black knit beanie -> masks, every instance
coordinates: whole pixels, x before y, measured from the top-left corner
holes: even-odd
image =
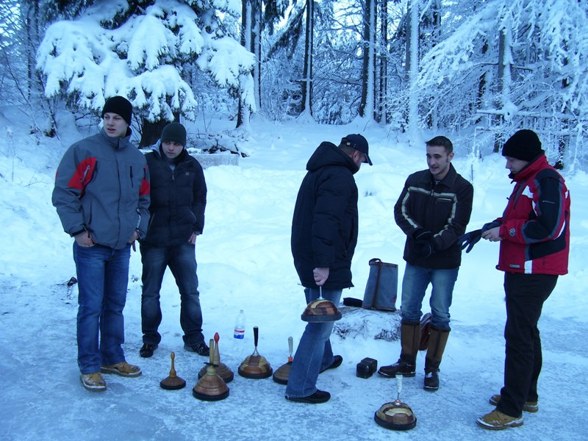
[[[186,131],[183,125],[177,122],[172,122],[165,126],[162,132],[161,138],[161,142],[168,142],[172,141],[185,147],[187,138]]]
[[[103,118],[105,113],[114,113],[119,115],[126,121],[128,125],[131,125],[132,109],[132,104],[125,98],[121,96],[115,96],[107,99],[103,108],[101,117],[102,116]]]
[[[509,138],[504,145],[502,151],[502,155],[525,161],[532,161],[545,152],[541,149],[541,143],[537,134],[531,130],[525,129],[518,131]]]

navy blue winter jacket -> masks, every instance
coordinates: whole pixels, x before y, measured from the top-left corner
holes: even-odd
[[[204,228],[204,223],[207,189],[202,168],[198,161],[187,153],[185,148],[175,160],[175,167],[173,171],[167,159],[159,149],[145,154],[151,180],[151,204],[149,208],[151,218],[146,237],[140,241],[144,244],[161,247],[181,245],[187,242],[192,233],[201,234]]]
[[[351,263],[357,241],[358,229],[358,190],[353,176],[359,169],[352,159],[335,145],[329,142],[322,142],[310,158],[306,167],[307,173],[301,184],[295,206],[292,225],[291,246],[295,267],[303,287],[316,288],[313,275],[313,269],[319,267],[328,267],[330,271],[329,278],[323,286],[327,289],[341,289],[353,286],[352,282]]]

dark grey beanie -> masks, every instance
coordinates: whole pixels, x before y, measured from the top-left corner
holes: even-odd
[[[180,144],[185,147],[187,138],[186,131],[183,125],[177,122],[172,122],[165,126],[162,132],[161,138],[161,142],[168,142],[172,141],[176,143]]]

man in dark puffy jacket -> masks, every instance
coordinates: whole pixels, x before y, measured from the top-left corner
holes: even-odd
[[[504,333],[506,345],[504,371],[504,385],[499,394],[491,396],[490,403],[496,406],[495,410],[479,418],[477,422],[482,428],[494,430],[520,426],[523,422],[522,411],[534,412],[538,411],[538,398],[537,385],[542,366],[542,350],[538,323],[544,303],[555,288],[559,275],[567,274],[568,266],[570,231],[570,196],[563,177],[548,163],[537,134],[525,128],[516,132],[503,146],[502,154],[506,159],[506,166],[515,185],[502,216],[491,223],[489,228],[481,233],[481,237],[492,242],[500,242],[498,269],[504,272],[504,285],[507,317]]]
[[[428,285],[432,284],[431,301],[431,330],[425,362],[424,390],[435,391],[439,388],[438,371],[450,330],[450,318],[449,309],[452,302],[452,295],[461,262],[461,248],[457,240],[463,234],[470,219],[473,197],[473,186],[457,173],[451,162],[454,155],[452,142],[444,136],[438,136],[426,142],[426,154],[428,169],[411,174],[407,179],[394,209],[396,223],[407,236],[403,255],[406,265],[402,285],[401,316],[401,354],[397,363],[381,367],[378,372],[384,377],[394,377],[398,374],[410,377],[415,375],[416,361],[420,340],[420,319],[422,315],[422,304]]]
[[[103,127],[100,133],[86,138],[73,144],[64,155],[58,167],[52,201],[57,210],[65,232],[75,238],[73,249],[79,289],[77,324],[78,362],[83,386],[90,391],[105,391],[106,385],[101,372],[133,377],[141,374],[141,368],[126,362],[123,348],[124,338],[124,322],[123,311],[126,300],[131,244],[146,233],[149,219],[149,178],[144,155],[130,142],[132,107],[131,103],[120,95],[107,99],[102,111]]]
[[[368,154],[368,141],[360,134],[351,134],[342,139],[339,147],[329,142],[323,142],[315,151],[307,163],[307,173],[300,187],[295,206],[292,225],[291,246],[295,267],[304,288],[307,303],[317,299],[321,292],[324,298],[338,305],[343,288],[352,287],[351,263],[357,241],[358,229],[358,190],[353,176],[364,162],[372,164]],[[330,393],[316,389],[316,381],[320,372],[340,366],[343,358],[333,354],[329,339],[334,322],[312,323],[307,324],[298,346],[288,379],[286,400],[308,403],[323,403],[330,399]]]
[[[161,336],[158,331],[162,318],[160,303],[160,292],[165,269],[169,267],[174,277],[181,296],[180,323],[183,331],[184,348],[188,351],[204,356],[209,356],[209,349],[205,342],[202,332],[202,315],[199,297],[195,248],[197,236],[203,232],[207,190],[202,168],[198,161],[186,152],[186,131],[183,125],[175,121],[164,127],[158,148],[146,154],[151,180],[151,220],[147,234],[140,242],[140,248],[143,266],[142,280],[143,286],[141,308],[142,319],[143,345],[140,350],[141,357],[151,357],[161,340]]]

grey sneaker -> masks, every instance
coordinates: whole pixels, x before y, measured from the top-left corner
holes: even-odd
[[[512,417],[501,412],[497,410],[493,410],[493,411],[477,419],[477,424],[481,427],[485,429],[492,430],[500,430],[517,427],[523,425],[523,417]]]
[[[535,413],[539,410],[537,401],[526,401],[523,407],[523,411],[525,411],[531,413]],[[501,398],[501,394],[495,394],[494,396],[493,394],[489,400],[489,403],[495,406],[498,405],[499,402]]]
[[[136,377],[141,375],[141,370],[138,366],[130,364],[125,361],[111,365],[103,366],[101,368],[101,372],[106,373],[110,373],[119,375],[125,377]]]
[[[97,372],[89,374],[81,374],[80,377],[82,384],[87,390],[97,392],[106,390],[106,383],[102,376],[100,372]]]

